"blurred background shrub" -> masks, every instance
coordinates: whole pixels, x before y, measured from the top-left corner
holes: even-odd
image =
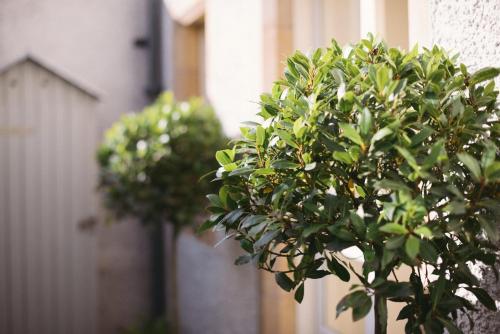
[[[172,93],[166,92],[159,96],[157,100],[139,113],[125,115],[106,132],[104,140],[97,154],[100,170],[99,187],[102,191],[104,204],[116,217],[129,216],[139,219],[143,224],[149,227],[151,238],[151,307],[150,318],[152,324],[166,316],[169,328],[175,333],[177,328],[177,249],[176,240],[181,227],[193,224],[195,216],[200,215],[205,204],[204,194],[214,186],[207,180],[200,180],[204,174],[216,169],[216,162],[212,155],[224,144],[225,140],[220,123],[212,108],[204,103],[201,98],[192,98],[187,102],[177,102]],[[164,241],[163,222],[173,224],[173,231],[167,245]],[[165,245],[169,248],[166,253],[168,266],[166,270],[164,257]],[[168,297],[165,303],[165,285]]]
[[[136,217],[146,224],[167,221],[175,225],[177,230],[183,225],[189,224],[194,216],[202,210],[205,200],[203,195],[213,186],[207,181],[199,181],[200,177],[218,166],[212,154],[223,145],[225,140],[220,123],[211,107],[207,105],[199,98],[193,98],[186,102],[176,102],[172,93],[166,91],[153,104],[145,108],[141,113],[125,115],[106,132],[104,140],[98,151],[98,160],[100,167],[99,186],[104,195],[104,203],[113,213],[119,216],[128,215]]]

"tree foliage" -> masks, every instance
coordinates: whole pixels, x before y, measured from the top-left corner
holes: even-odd
[[[230,148],[217,152],[216,157],[220,165],[216,180],[223,182],[218,193],[209,195],[211,216],[201,229],[214,227],[222,229],[239,241],[246,254],[236,260],[237,264],[253,262],[260,268],[276,273],[276,282],[287,291],[294,291],[299,303],[304,295],[304,280],[334,275],[343,281],[354,282],[350,293],[342,299],[337,307],[337,314],[351,308],[354,321],[364,317],[370,310],[374,295],[379,324],[386,324],[386,300],[405,303],[397,319],[407,319],[406,333],[441,333],[445,328],[451,333],[459,333],[453,322],[458,310],[473,311],[473,304],[456,294],[460,290],[469,290],[488,308],[495,310],[495,304],[467,266],[478,261],[491,266],[495,265],[498,236],[500,163],[499,152],[500,117],[494,80],[499,73],[499,68],[485,68],[473,73],[438,46],[419,52],[417,47],[408,52],[389,47],[370,36],[355,45],[342,49],[334,40],[327,50],[318,49],[309,57],[297,52],[287,60],[283,79],[275,83],[271,93],[261,95],[261,123],[246,123],[241,129],[242,137]],[[356,272],[341,252],[351,246],[362,251],[364,259],[361,272]],[[409,279],[397,278],[392,273],[401,266],[409,266],[412,272]],[[288,263],[288,270],[279,271],[275,263],[281,257]]]
[[[139,218],[145,223],[169,221],[179,228],[184,224],[190,223],[193,216],[201,212],[206,204],[203,194],[214,188],[208,181],[199,182],[200,177],[217,166],[213,159],[214,152],[223,147],[225,141],[220,123],[211,107],[205,105],[201,99],[195,97],[188,102],[175,102],[172,92],[163,94],[152,104],[139,113],[125,115],[106,132],[104,141],[98,151],[98,160],[100,168],[100,187],[104,195],[105,205],[118,215],[129,215]]]

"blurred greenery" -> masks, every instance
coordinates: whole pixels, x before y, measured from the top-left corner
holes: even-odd
[[[166,91],[152,104],[139,113],[125,115],[106,132],[104,140],[98,151],[97,157],[100,167],[99,187],[103,194],[105,205],[118,216],[131,215],[146,223],[167,222],[174,224],[177,229],[192,222],[193,217],[201,212],[205,202],[204,194],[214,187],[208,180],[199,181],[200,177],[218,166],[213,156],[215,151],[221,148],[226,142],[220,123],[211,107],[207,105],[199,98],[193,98],[186,102],[176,102],[172,93]]]

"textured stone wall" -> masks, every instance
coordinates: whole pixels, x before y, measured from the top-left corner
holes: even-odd
[[[483,66],[500,66],[500,0],[430,0],[430,6],[433,42],[446,48],[460,53],[460,60],[465,64],[477,69]]]
[[[430,7],[432,27],[432,37],[433,43],[438,44],[450,50],[460,53],[460,61],[476,70],[485,66],[500,66],[500,0],[430,0]],[[475,324],[473,331],[469,327],[469,322],[466,316],[460,318],[459,323],[466,333],[498,333],[500,329],[500,313],[493,313],[478,305],[480,312],[473,314],[473,320]],[[473,271],[481,280],[483,284],[497,301],[497,306],[500,306],[500,283],[496,281],[493,272],[488,268],[480,266],[474,266]],[[467,296],[469,298],[476,303],[475,297]],[[500,80],[496,79],[499,85]]]

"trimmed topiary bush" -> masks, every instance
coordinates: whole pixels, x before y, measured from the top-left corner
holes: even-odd
[[[206,200],[203,195],[215,187],[206,181],[197,182],[203,175],[217,167],[213,159],[214,152],[223,147],[225,140],[220,123],[211,107],[205,105],[201,99],[194,98],[187,102],[176,102],[172,93],[164,93],[151,105],[145,108],[141,113],[125,115],[106,132],[105,138],[98,152],[98,160],[100,167],[100,188],[103,194],[106,207],[119,216],[128,215],[136,217],[146,224],[166,222],[172,223],[178,231],[185,224],[191,224],[193,217],[203,211]]]
[[[275,273],[277,283],[285,290],[294,292],[298,303],[304,298],[304,280],[336,275],[342,281],[355,281],[351,291],[337,306],[337,314],[351,308],[354,321],[363,318],[374,305],[376,333],[386,333],[388,300],[406,304],[397,318],[407,320],[406,333],[442,333],[445,328],[451,333],[460,333],[453,321],[458,311],[471,312],[474,306],[456,293],[467,290],[489,309],[496,310],[495,303],[481,287],[467,265],[479,261],[491,266],[495,265],[498,236],[497,224],[500,216],[499,187],[500,176],[498,92],[492,79],[499,74],[498,68],[485,68],[473,73],[438,46],[419,54],[417,46],[410,52],[388,47],[370,37],[356,45],[342,49],[334,40],[327,50],[317,49],[310,58],[299,52],[288,58],[284,78],[275,84],[271,93],[261,96],[261,123],[248,123],[241,128],[242,138],[231,148],[217,152],[216,157],[220,165],[217,180],[223,182],[217,194],[208,195],[212,216],[201,229],[217,226],[239,241],[247,253],[236,260],[237,264],[252,262],[262,269]],[[357,273],[341,253],[349,247],[356,247],[364,254],[363,270]],[[409,266],[412,272],[409,280],[396,277],[394,270],[401,266]],[[288,264],[288,270],[279,271],[275,263],[282,257]]]

